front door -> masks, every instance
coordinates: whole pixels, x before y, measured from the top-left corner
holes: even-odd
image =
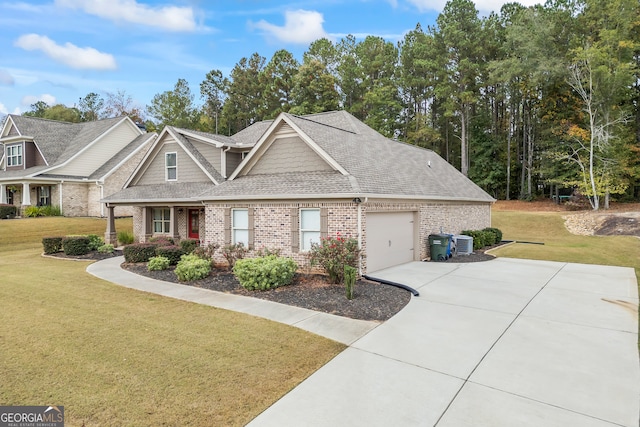
[[[199,216],[200,212],[199,209],[188,209],[188,234],[189,238],[199,239]]]

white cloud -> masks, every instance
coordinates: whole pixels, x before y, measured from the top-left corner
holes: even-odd
[[[0,114],[4,114],[2,115],[8,114],[8,111],[5,105],[1,103],[0,104]]]
[[[42,94],[37,96],[33,95],[29,95],[22,97],[21,104],[25,106],[29,106],[39,101],[43,101],[50,106],[56,105],[56,100],[55,96],[48,94]]]
[[[3,85],[12,86],[15,84],[15,80],[13,76],[7,71],[3,69],[0,69],[0,85]]]
[[[172,31],[194,31],[196,27],[193,8],[189,7],[168,6],[154,7],[138,3],[134,0],[55,0],[56,6],[82,10],[86,13],[110,20],[116,22],[126,22],[148,26],[157,27]]]
[[[34,34],[27,34],[18,38],[15,43],[16,46],[29,51],[36,50],[40,50],[52,59],[56,61],[77,69],[93,69],[102,70],[117,69],[115,58],[110,54],[99,52],[98,50],[89,47],[81,48],[70,43],[59,45],[47,37]]]
[[[412,4],[421,12],[432,11],[442,12],[448,0],[407,0]],[[493,11],[498,13],[504,4],[512,1],[510,0],[474,0],[477,10],[483,15],[487,15]],[[530,6],[545,2],[542,0],[520,0],[517,2],[525,6]]]
[[[304,44],[308,44],[320,38],[329,37],[323,28],[324,18],[322,14],[316,11],[297,10],[295,11],[285,11],[285,22],[284,26],[278,26],[262,20],[252,25],[257,28],[262,30],[268,35],[280,41],[284,42]]]

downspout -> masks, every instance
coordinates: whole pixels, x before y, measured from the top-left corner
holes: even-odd
[[[59,184],[59,205],[61,214],[64,216],[63,201],[63,186],[64,180],[61,180]]]
[[[226,162],[226,154],[231,148],[230,146],[220,152],[222,153],[221,161],[221,168],[223,173],[223,177],[226,181],[227,177]]]
[[[104,197],[104,185],[99,183],[101,182],[100,181],[96,181],[96,185],[100,188],[100,199],[101,201]],[[104,203],[100,203],[100,216],[103,217],[105,216],[104,211],[105,205]]]

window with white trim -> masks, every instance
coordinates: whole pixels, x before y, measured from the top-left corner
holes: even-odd
[[[153,214],[152,218],[153,230],[154,233],[159,233],[166,234],[170,232],[170,208],[153,208]]]
[[[245,247],[249,247],[249,220],[248,209],[232,209],[231,218],[232,244],[243,243]]]
[[[7,147],[7,166],[17,166],[22,165],[23,161],[22,150],[22,145],[12,145]]]
[[[319,243],[321,234],[321,218],[320,209],[300,209],[300,226],[299,230],[300,234],[300,251],[310,251],[312,243]]]
[[[166,181],[177,181],[177,155],[176,151],[171,153],[165,153],[165,159]]]
[[[40,206],[49,206],[51,205],[50,196],[50,186],[41,186],[37,187],[37,194],[38,200],[37,205]]]

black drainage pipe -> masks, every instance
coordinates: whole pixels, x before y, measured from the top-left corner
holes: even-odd
[[[375,281],[380,283],[397,287],[404,289],[410,292],[415,296],[419,296],[419,292],[416,290],[406,285],[395,282],[390,281],[383,279],[376,278],[366,275],[361,276],[368,280]]]

